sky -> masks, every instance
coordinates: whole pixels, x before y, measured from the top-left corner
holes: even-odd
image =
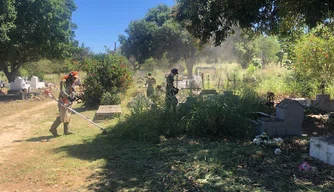
[[[173,0],[74,0],[77,6],[77,10],[72,14],[72,20],[78,27],[75,31],[75,39],[79,41],[80,46],[83,42],[85,46],[90,48],[90,50],[96,53],[105,52],[105,46],[111,49],[114,49],[114,42],[118,48],[119,44],[118,39],[119,34],[125,34],[125,30],[132,20],[142,19],[148,11],[149,9],[161,4],[165,4],[171,7],[176,2]]]

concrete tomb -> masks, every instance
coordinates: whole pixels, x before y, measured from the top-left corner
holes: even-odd
[[[27,81],[33,89],[38,89],[43,88],[45,87],[45,83],[43,82],[39,82],[39,78],[35,76],[32,76],[31,79],[31,81]]]
[[[20,91],[22,90],[22,86],[25,82],[26,83],[28,88],[30,87],[30,84],[25,81],[22,77],[16,77],[14,81],[15,82],[10,82],[10,90],[13,91]]]
[[[334,136],[329,136],[331,137],[312,137],[310,140],[310,153],[309,151],[310,156],[320,160],[328,164],[333,165],[334,165]]]
[[[274,117],[267,115],[268,116],[263,115],[258,118],[257,121],[258,122],[257,133],[261,134],[262,132],[266,132],[272,136],[302,136],[302,125],[304,117],[304,107],[298,102],[294,100],[290,99],[285,99],[276,105],[276,116]]]

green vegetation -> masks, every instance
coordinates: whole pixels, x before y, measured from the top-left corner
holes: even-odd
[[[85,143],[62,146],[55,150],[59,154],[64,153],[79,160],[88,161],[92,163],[103,162],[99,170],[93,178],[100,178],[97,182],[92,184],[87,188],[98,191],[182,191],[186,190],[201,191],[304,191],[330,192],[333,188],[333,182],[327,180],[326,176],[333,168],[316,161],[311,162],[319,170],[311,173],[303,173],[298,170],[298,166],[303,160],[303,153],[307,152],[308,142],[295,143],[291,140],[287,140],[284,147],[282,147],[283,155],[277,157],[273,152],[276,146],[266,147],[260,147],[248,142],[242,143],[233,142],[226,140],[211,141],[207,139],[186,138],[166,139],[162,137],[160,144],[151,144],[125,139],[111,134],[106,137],[86,138]]]
[[[126,62],[125,58],[117,54],[109,53],[105,54],[97,54],[90,58],[85,61],[85,65],[83,69],[87,74],[86,78],[84,82],[84,90],[83,101],[87,107],[96,107],[103,101],[104,104],[120,104],[120,98],[119,93],[125,93],[127,89],[131,84],[132,78],[124,62]]]
[[[172,18],[172,9],[165,5],[158,5],[157,7],[150,9],[146,16],[142,19],[131,22],[126,30],[127,36],[123,35],[118,36],[121,44],[120,50],[127,58],[133,57],[140,64],[145,63],[145,60],[152,58],[159,60],[164,58],[168,59],[169,63],[176,63],[182,59],[184,59],[186,63],[189,78],[192,78],[192,69],[194,65],[196,53],[198,52],[196,48],[196,42],[185,29]]]
[[[309,78],[310,79],[319,85],[322,82],[328,83],[332,83],[332,79],[334,72],[334,37],[334,33],[328,27],[319,27],[313,30],[309,33],[304,35],[295,46],[294,52],[296,57],[294,59],[294,63],[292,67],[296,72],[297,74],[301,75],[305,78]]]
[[[166,112],[163,104],[154,110],[150,110],[150,106],[140,98],[134,107],[133,112],[124,118],[113,130],[114,134],[120,134],[119,137],[126,139],[130,139],[145,142],[158,142],[161,136],[168,138],[173,137],[173,138],[186,135],[190,136],[216,138],[243,139],[249,139],[254,137],[255,126],[250,120],[252,112],[260,110],[261,106],[260,102],[256,94],[249,89],[245,89],[240,93],[240,97],[234,96],[220,96],[208,98],[194,97],[188,98],[186,102],[180,106],[176,114]]]
[[[59,172],[67,174],[77,168],[82,169],[88,166],[96,180],[86,187],[91,190],[102,191],[114,190],[123,191],[332,191],[334,187],[328,176],[332,178],[334,169],[316,161],[311,162],[318,168],[314,172],[302,173],[297,168],[305,160],[303,154],[308,153],[308,138],[285,138],[282,155],[276,155],[272,152],[277,146],[256,146],[250,142],[255,135],[255,126],[252,120],[255,111],[267,111],[263,99],[268,91],[275,92],[276,101],[286,97],[305,97],[314,98],[322,81],[326,83],[326,92],[334,97],[334,87],[332,79],[334,71],[334,42],[332,20],[334,7],[332,1],[322,0],[305,3],[293,0],[281,1],[257,1],[247,5],[240,0],[217,1],[187,0],[178,0],[179,4],[173,9],[165,5],[159,5],[149,10],[143,19],[131,22],[123,35],[119,36],[120,49],[99,54],[92,53],[83,44],[80,48],[74,38],[75,25],[71,21],[71,16],[76,7],[72,0],[5,0],[0,3],[0,79],[5,75],[10,81],[18,74],[26,76],[35,75],[47,81],[58,81],[61,74],[80,69],[85,75],[83,82],[83,106],[95,108],[99,105],[112,105],[121,104],[125,112],[121,117],[104,123],[110,132],[107,136],[97,135],[97,130],[81,130],[88,126],[82,122],[73,126],[80,134],[57,138],[57,142],[39,147],[40,153],[47,152],[51,159],[69,158],[55,162]],[[220,94],[200,96],[180,90],[180,100],[186,98],[185,102],[180,103],[175,114],[165,110],[163,90],[152,99],[145,97],[143,85],[147,71],[152,72],[160,86],[165,80],[165,74],[176,65],[182,77],[193,78],[194,66],[216,67],[216,72],[203,74],[203,89],[215,89]],[[51,184],[57,170],[45,166],[29,168],[27,161],[35,162],[33,158],[27,156],[20,174],[27,175],[42,171]],[[30,138],[26,142],[40,140],[47,130],[40,131],[37,138]],[[209,44],[219,45],[229,36],[229,41],[221,48],[215,48]],[[80,107],[84,114],[93,115],[93,112]],[[326,123],[333,132],[332,120]],[[17,175],[13,173],[3,179],[13,178]],[[223,91],[234,93],[222,95]],[[131,106],[125,107],[131,99]],[[322,20],[322,25],[315,25]],[[1,177],[0,182],[5,182]]]
[[[333,18],[334,10],[334,6],[333,2],[328,0],[306,1],[284,0],[286,1],[264,1],[246,2],[242,0],[212,1],[192,0],[177,0],[178,3],[176,7],[175,16],[177,20],[183,23],[183,24],[193,36],[201,40],[202,45],[213,40],[216,45],[220,45],[227,37],[235,32],[234,26],[238,25],[247,32],[264,32],[267,34],[286,34],[299,28],[307,26],[311,28],[315,27],[320,23],[326,23],[326,20]]]
[[[1,23],[0,32],[0,70],[4,72],[9,81],[13,81],[18,74],[19,69],[27,62],[37,61],[43,58],[53,59],[64,58],[70,55],[71,51],[75,46],[74,35],[73,31],[76,26],[71,22],[72,12],[77,8],[72,0],[35,0],[37,1],[24,0],[20,1],[16,0],[6,0],[0,2],[0,9],[1,7],[0,18]]]

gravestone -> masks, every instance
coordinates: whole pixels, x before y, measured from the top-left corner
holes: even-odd
[[[16,77],[14,81],[15,82],[10,82],[10,90],[13,91],[18,91],[22,90],[22,85],[24,81],[25,80],[21,77]],[[28,87],[30,86],[29,84]]]
[[[328,137],[312,137],[310,140],[310,156],[318,159],[322,161],[331,165],[334,165],[334,137],[332,136]]]
[[[276,115],[277,116],[273,117],[269,115],[261,117],[261,115],[257,120],[258,122],[257,131],[260,135],[263,132],[267,132],[271,136],[302,136],[302,125],[304,117],[304,109],[302,105],[298,102],[294,100],[290,99],[285,99],[276,105]]]
[[[121,106],[119,105],[100,105],[95,115],[95,120],[104,120],[108,118],[114,117],[116,115],[120,115],[122,113]]]
[[[32,88],[37,89],[43,88],[45,87],[45,83],[43,82],[39,82],[39,78],[35,76],[34,76],[30,79],[32,80],[28,83],[30,84]]]
[[[276,105],[276,118],[280,120],[284,120],[283,125],[286,131],[287,135],[292,135],[301,136],[302,134],[302,125],[304,118],[304,108],[300,103],[295,100],[289,99],[285,99],[280,102],[280,103]]]
[[[292,98],[292,100],[294,100],[301,104],[304,108],[307,108],[312,107],[312,100],[311,99],[303,98]]]
[[[324,111],[329,112],[331,107],[330,106],[330,95],[328,94],[317,94],[316,97],[316,101],[315,101],[318,105],[320,109]]]
[[[205,89],[207,90],[202,90],[200,94],[201,96],[210,94],[217,95],[218,94],[216,90],[214,89]]]

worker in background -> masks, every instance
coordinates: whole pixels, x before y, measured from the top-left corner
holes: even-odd
[[[178,88],[174,87],[174,78],[178,73],[178,69],[174,68],[170,71],[172,72],[166,77],[166,96],[165,100],[166,104],[166,110],[169,111],[171,107],[172,108],[174,113],[176,112],[176,106],[178,102],[176,95],[178,92],[179,91]]]
[[[148,75],[145,85],[146,87],[147,85],[147,97],[152,98],[154,97],[154,87],[156,83],[156,81],[154,77],[153,77],[151,72],[149,72]]]

